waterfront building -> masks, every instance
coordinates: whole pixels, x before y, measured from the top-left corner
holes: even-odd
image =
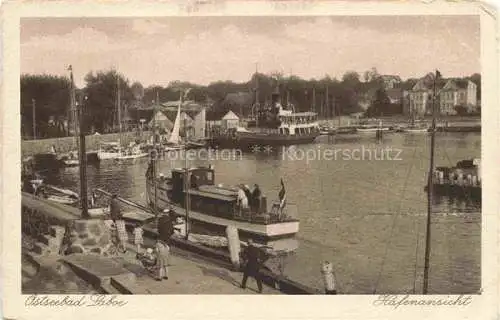
[[[457,107],[462,107],[464,112],[468,112],[469,113],[477,111],[477,88],[476,84],[469,80],[463,79],[449,79],[439,93],[440,101],[440,108],[441,114],[452,115],[457,114]]]
[[[417,82],[408,93],[409,97],[409,112],[417,117],[421,117],[429,113],[432,105],[433,83],[428,79],[424,77],[424,78],[418,80]]]
[[[402,81],[400,77],[396,75],[382,75],[381,78],[384,84],[384,89],[387,90],[399,88],[399,86]]]
[[[164,103],[156,104],[149,106],[149,107],[131,110],[129,114],[135,123],[139,123],[142,119],[146,124],[148,128],[152,128],[155,126],[162,129],[166,132],[172,132],[177,114],[177,109],[180,101],[169,101]],[[184,101],[181,106],[180,119],[180,132],[182,136],[186,130],[188,132],[190,139],[196,140],[205,138],[206,134],[205,130],[206,124],[206,107],[193,101]]]
[[[240,120],[239,116],[235,113],[233,111],[229,110],[222,118],[222,128],[226,130],[234,128],[237,128],[240,124]]]

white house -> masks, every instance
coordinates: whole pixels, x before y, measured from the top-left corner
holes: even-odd
[[[240,123],[240,119],[234,112],[230,110],[222,117],[222,128],[226,130],[229,129],[238,127]]]
[[[466,108],[468,112],[476,111],[477,105],[477,88],[476,84],[469,80],[459,79],[450,79],[440,91],[439,95],[440,99],[440,107],[441,113],[446,114],[456,114],[457,112],[455,108],[458,106],[462,106]]]

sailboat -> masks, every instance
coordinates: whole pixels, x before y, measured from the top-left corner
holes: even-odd
[[[183,149],[185,146],[180,143],[181,142],[180,135],[180,119],[181,111],[180,113],[181,108],[182,98],[179,103],[175,120],[174,125],[169,138],[167,142],[164,150],[167,151],[174,151]]]
[[[416,124],[415,113],[414,108],[411,108],[410,113],[409,125],[405,127],[400,128],[402,132],[413,133],[427,133],[429,132],[429,128],[427,125],[423,124]]]
[[[74,131],[75,145],[77,146],[77,150],[71,151],[65,154],[57,156],[66,167],[77,167],[80,165],[80,161],[78,157],[78,149],[79,143],[78,136],[78,132],[76,124],[76,110],[77,102],[76,103],[75,89],[73,71],[71,64],[68,68],[68,71],[70,71],[70,84],[71,82],[70,96],[71,110],[73,111],[74,123]],[[57,154],[54,145],[51,148],[51,153]]]

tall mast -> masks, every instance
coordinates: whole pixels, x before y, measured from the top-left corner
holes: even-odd
[[[431,228],[431,215],[432,211],[433,189],[434,165],[435,134],[436,124],[436,114],[437,110],[436,106],[437,94],[436,85],[437,87],[437,81],[440,76],[440,72],[436,70],[436,73],[434,77],[433,91],[432,112],[431,140],[430,160],[430,164],[428,178],[428,193],[427,214],[426,233],[425,256],[424,274],[423,285],[423,294],[428,294],[428,280],[429,270],[430,250]]]
[[[189,191],[190,187],[189,174],[187,156],[187,149],[185,144],[184,149],[184,157],[185,177],[184,181],[185,185],[185,203],[186,217],[185,226],[186,240],[188,239],[189,231]],[[185,118],[184,121],[184,133],[186,143],[188,141],[187,118]],[[181,89],[180,106],[182,106],[182,105],[184,93]]]
[[[316,92],[315,87],[313,84],[312,101],[312,112],[315,112],[316,110]]]
[[[289,88],[290,82],[292,75],[292,69],[290,69],[290,72],[288,84],[286,90],[286,105],[288,110],[290,110],[290,92]]]
[[[118,74],[117,77],[117,105],[118,115],[119,131],[119,135],[120,151],[122,147],[122,123],[121,112],[120,87],[120,80]]]
[[[33,135],[33,139],[36,140],[36,103],[35,99],[32,99],[32,117]]]
[[[330,109],[329,100],[329,86],[327,82],[326,89],[325,106],[325,118],[328,118]]]
[[[87,184],[86,165],[87,161],[85,141],[84,121],[85,117],[84,112],[84,108],[87,103],[87,97],[85,97],[82,103],[79,104],[79,110],[76,111],[78,116],[75,120],[75,124],[78,120],[79,130],[79,158],[80,188],[80,193],[82,212],[82,218],[86,219],[90,218],[88,211],[88,197]]]
[[[71,102],[70,111],[70,115],[68,118],[68,132],[70,131],[70,127],[72,124],[73,128],[75,140],[75,143],[78,149],[79,144],[78,131],[78,116],[76,106],[76,100],[75,87],[73,73],[72,65],[71,65],[67,68],[70,72],[70,104]]]
[[[155,152],[154,151],[154,156],[151,160],[152,162],[154,190],[154,212],[156,220],[157,226],[158,228],[158,218],[159,216],[157,204],[158,202],[158,192],[157,183],[158,183],[157,179],[158,173],[157,159],[159,151],[158,149],[157,140],[157,130],[156,115],[157,109],[156,111],[156,106],[153,106],[153,145]]]
[[[336,102],[337,101],[333,100],[333,107],[334,113],[337,113],[338,121],[338,127],[341,127],[341,112],[340,105],[337,106]]]
[[[256,96],[255,99],[256,99],[255,103],[258,104],[259,104],[259,86],[258,69],[258,63],[256,63],[256,69],[255,73],[256,77],[255,80],[256,78],[256,94],[255,92]]]

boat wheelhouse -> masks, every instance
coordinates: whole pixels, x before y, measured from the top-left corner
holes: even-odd
[[[238,205],[238,187],[215,184],[215,173],[212,167],[197,167],[187,169],[173,169],[171,178],[167,178],[160,176],[155,182],[150,168],[148,169],[147,178],[147,194],[151,206],[156,201],[158,209],[173,209],[175,215],[185,217],[187,210],[190,223],[194,223],[223,234],[227,226],[233,226],[238,229],[241,239],[250,238],[271,246],[276,245],[282,240],[293,238],[299,229],[296,206],[289,203],[284,205],[279,202],[273,203],[268,209],[267,198],[263,195],[259,200],[257,205],[249,199],[251,206],[247,210]],[[156,200],[155,197],[155,184],[156,186]]]

